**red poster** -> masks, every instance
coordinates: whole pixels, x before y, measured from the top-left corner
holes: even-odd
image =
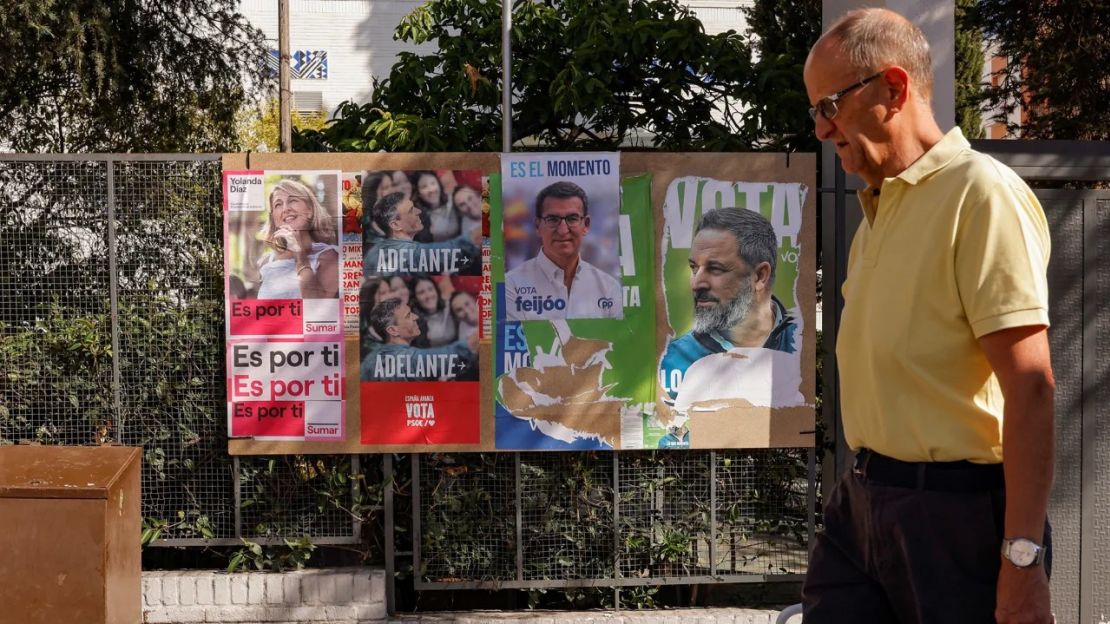
[[[361,443],[366,444],[426,444],[431,445],[480,443],[479,420],[475,417],[479,409],[479,384],[475,382],[457,382],[449,383],[431,382],[385,383],[363,382],[361,395],[362,433]]]

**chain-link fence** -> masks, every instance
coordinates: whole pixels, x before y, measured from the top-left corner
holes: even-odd
[[[753,451],[578,453],[464,454],[412,456],[414,504],[414,564],[417,589],[524,588],[682,584],[777,578],[794,580],[805,571],[814,508],[813,453],[805,449],[766,449]]]
[[[0,155],[0,443],[87,444],[118,443],[143,447],[143,520],[164,545],[239,544],[238,537],[281,543],[279,536],[310,536],[319,543],[354,541],[358,539],[352,474],[359,475],[358,457],[231,458],[227,453],[223,351],[224,339],[221,166],[218,155],[180,156],[28,156]]]
[[[412,463],[395,472],[387,455],[385,473],[356,456],[294,456],[231,458],[227,453],[225,400],[221,166],[219,156],[1,156],[0,161],[0,444],[124,444],[144,447],[142,516],[160,545],[238,545],[240,537],[272,545],[307,535],[318,544],[358,542],[360,524],[388,492],[384,525],[387,565],[392,569],[393,540],[412,542],[418,590],[490,586],[523,588],[713,582],[767,577],[790,578],[802,570],[813,516],[812,454],[807,451],[445,454],[412,455]],[[412,531],[402,513],[394,524],[392,496],[412,469]]]

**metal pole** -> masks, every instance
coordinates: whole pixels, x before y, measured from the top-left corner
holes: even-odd
[[[411,459],[412,475],[411,479],[412,497],[412,544],[413,576],[414,588],[418,588],[423,581],[421,567],[422,550],[421,545],[421,513],[422,515],[420,453],[411,453]]]
[[[289,25],[289,0],[278,0],[279,57],[279,118],[280,134],[279,143],[281,152],[291,152],[291,90],[290,83],[291,79],[290,60]]]
[[[709,543],[708,547],[710,576],[717,577],[717,519],[716,515],[717,503],[717,455],[716,451],[710,451],[709,457],[710,463],[710,473],[709,471],[710,487]]]
[[[233,482],[234,514],[234,534],[235,538],[242,538],[242,517],[240,467],[240,458],[236,455],[232,460]]]
[[[116,216],[115,177],[115,162],[109,159],[106,163],[107,171],[107,207],[108,217],[107,230],[109,262],[110,314],[112,353],[112,390],[117,442],[123,442],[123,421],[122,398],[119,337],[120,333],[118,297],[118,273]],[[97,434],[97,443],[107,442],[109,430]]]
[[[395,478],[392,453],[387,452],[382,455],[383,464],[384,500],[384,539],[386,583],[386,605],[387,615],[393,615],[396,609],[395,600],[395,577],[396,561],[394,525],[395,515],[393,494],[395,485]]]
[[[811,551],[815,543],[816,507],[816,479],[817,475],[816,464],[816,448],[811,448],[807,450],[807,471],[808,475],[807,492],[807,545]]]
[[[511,96],[512,92],[511,61],[512,0],[502,0],[502,83],[503,87],[502,98],[502,152],[507,153],[511,152],[512,138],[511,128],[512,118]]]
[[[361,463],[359,455],[351,455],[350,476],[351,488],[350,495],[353,509],[360,496],[359,480],[356,476],[361,474]],[[352,519],[352,538],[357,539],[361,538],[362,518],[359,516]]]
[[[621,570],[620,565],[621,561],[622,539],[620,525],[620,456],[619,452],[613,452],[612,475],[613,501],[614,561],[614,568],[613,579],[621,579]],[[620,612],[620,591],[619,586],[614,586],[614,608]]]
[[[516,548],[515,557],[515,577],[518,582],[524,581],[523,564],[523,529],[522,506],[522,482],[521,477],[520,452],[514,452],[514,491]]]

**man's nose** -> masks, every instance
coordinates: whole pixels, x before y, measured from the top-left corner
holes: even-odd
[[[829,140],[835,131],[836,127],[834,123],[819,112],[815,119],[815,136],[822,141]]]
[[[691,273],[691,284],[692,290],[696,291],[709,288],[706,282],[706,274],[704,269],[699,268],[693,270]]]

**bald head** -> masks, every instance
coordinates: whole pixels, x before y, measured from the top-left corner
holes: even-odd
[[[819,40],[810,53],[811,58],[817,54],[828,54],[841,57],[860,79],[891,66],[901,66],[909,76],[911,92],[926,103],[931,103],[933,84],[932,64],[927,40],[919,28],[903,16],[887,9],[869,8],[851,11],[836,21]]]

